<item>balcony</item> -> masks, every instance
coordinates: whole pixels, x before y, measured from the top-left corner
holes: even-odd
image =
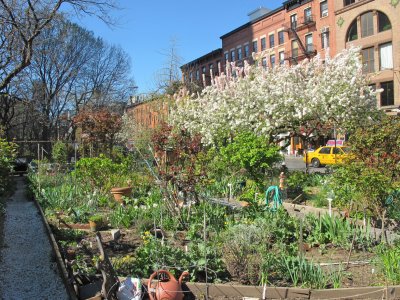
[[[292,62],[297,62],[305,58],[310,58],[316,55],[317,51],[315,50],[315,46],[312,44],[308,44],[304,46],[305,52],[302,52],[301,49],[297,48],[293,49],[290,51],[285,52],[285,60],[294,61]]]
[[[292,31],[299,31],[307,28],[314,27],[316,23],[315,20],[315,16],[313,15],[307,15],[309,16],[304,16],[299,18],[295,21],[292,21],[283,25],[283,26],[285,29],[285,31],[289,32],[289,35],[293,34],[292,33]]]

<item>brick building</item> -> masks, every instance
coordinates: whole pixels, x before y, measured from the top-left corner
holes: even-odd
[[[335,36],[331,28],[335,21],[333,1],[323,0],[289,0],[284,2],[281,7],[271,10],[264,8],[260,8],[248,14],[250,21],[243,25],[221,36],[222,48],[212,52],[181,67],[183,75],[185,81],[201,80],[202,73],[209,77],[211,65],[216,70],[215,65],[220,63],[220,68],[225,71],[225,62],[235,62],[240,66],[245,59],[253,64],[252,53],[264,56],[258,58],[262,65],[272,67],[276,64],[283,63],[286,59],[291,65],[305,58],[312,58],[318,51],[323,56],[329,46],[331,55],[336,53],[334,40]]]
[[[310,58],[319,53],[323,59],[328,47],[331,57],[352,44],[363,48],[361,52],[364,65],[364,72],[371,75],[371,85],[385,90],[378,96],[377,106],[388,111],[400,105],[400,31],[400,7],[399,0],[287,0],[281,6],[273,10],[261,8],[249,13],[250,21],[243,25],[221,36],[222,48],[205,55],[181,67],[185,82],[201,81],[203,73],[206,77],[206,84],[209,84],[210,70],[218,70],[218,64],[223,71],[227,62],[235,62],[240,66],[245,59],[253,64],[252,53],[258,54],[259,63],[266,67],[272,67],[285,61],[294,64],[305,58]]]
[[[361,53],[364,66],[363,72],[370,75],[371,86],[378,88],[383,88],[383,92],[377,97],[377,106],[388,111],[400,106],[400,5],[400,1],[366,0],[335,0],[335,15],[336,45],[337,49],[348,48],[351,44],[362,47]]]

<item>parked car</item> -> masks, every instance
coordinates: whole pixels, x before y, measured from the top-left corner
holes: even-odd
[[[303,161],[311,165],[316,168],[325,165],[330,165],[343,163],[345,159],[349,157],[350,153],[350,148],[345,146],[336,146],[338,147],[330,146],[323,146],[312,152],[305,153],[303,157]]]

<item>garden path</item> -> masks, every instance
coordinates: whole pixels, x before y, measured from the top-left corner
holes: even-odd
[[[26,196],[26,184],[23,177],[16,178],[17,184],[17,188],[14,194],[7,202],[4,224],[4,247],[0,250],[1,254],[0,269],[0,299],[14,300],[15,299],[69,299],[68,295],[62,280],[59,274],[49,239],[37,208],[33,202],[28,200]]]

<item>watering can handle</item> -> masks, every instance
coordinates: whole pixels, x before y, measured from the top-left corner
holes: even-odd
[[[189,272],[188,271],[184,271],[181,275],[178,282],[179,282],[180,286],[182,283],[182,281],[184,277],[188,277],[189,276]]]
[[[148,293],[150,300],[155,300],[155,299],[152,294],[156,292],[151,288],[151,284],[154,278],[155,277],[159,274],[163,273],[168,275],[169,279],[174,278],[172,279],[176,280],[172,274],[169,271],[165,270],[158,270],[151,274],[151,275],[148,280]]]

